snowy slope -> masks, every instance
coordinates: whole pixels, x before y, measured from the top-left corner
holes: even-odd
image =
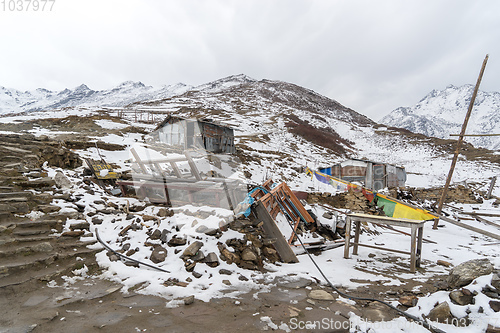
[[[84,84],[72,89],[65,89],[59,92],[40,88],[33,91],[22,91],[0,87],[0,114],[5,114],[18,113],[27,111],[46,110],[57,108],[81,106],[123,106],[138,101],[160,99],[183,93],[192,87],[180,83],[173,85],[167,85],[156,88],[151,86],[147,86],[140,82],[127,81],[109,90],[94,91]]]
[[[315,169],[337,163],[348,158],[360,158],[405,166],[408,173],[408,185],[417,187],[438,186],[444,184],[450,163],[450,157],[454,150],[453,141],[437,140],[397,129],[387,128],[335,101],[308,89],[282,81],[256,80],[243,75],[234,75],[190,89],[183,93],[179,93],[188,86],[178,86],[176,95],[170,96],[167,88],[164,97],[142,102],[130,104],[131,109],[140,109],[145,115],[143,119],[147,119],[148,107],[154,110],[156,123],[160,122],[170,113],[185,117],[206,117],[230,126],[235,129],[237,147],[242,159],[242,167],[253,183],[260,184],[271,175],[277,180],[285,180],[296,189],[329,191],[320,184],[311,185],[304,173],[298,171],[305,166]],[[0,130],[11,132],[17,128],[15,124],[20,121],[34,123],[35,127],[26,131],[35,134],[59,135],[63,132],[36,128],[36,122],[43,118],[63,118],[72,114],[82,116],[95,114],[100,107],[77,107],[38,111],[21,115],[0,117]],[[463,181],[489,183],[489,179],[500,171],[498,164],[492,162],[496,157],[488,151],[480,151],[480,159],[468,160],[461,155],[452,182]],[[106,97],[109,104],[119,98],[131,100],[140,96],[137,92],[152,89],[140,83],[127,82],[108,92],[94,92],[83,85],[72,91],[88,101],[98,101],[97,95]],[[135,126],[140,118],[134,112],[121,115],[123,121]],[[41,96],[48,96],[52,93],[41,89],[36,92]],[[110,116],[118,116],[118,111],[109,110]],[[149,124],[148,129],[154,128],[156,124]],[[58,94],[71,95],[69,91]],[[72,101],[68,96],[66,106]],[[116,138],[118,144],[124,139]]]
[[[282,179],[290,181],[294,187],[304,188],[306,178],[294,173],[291,167],[307,166],[313,169],[339,162],[347,158],[362,158],[405,166],[409,175],[407,183],[412,186],[424,187],[444,184],[454,147],[452,141],[444,142],[394,129],[388,129],[331,99],[304,88],[286,82],[266,80],[249,80],[238,77],[222,79],[224,85],[207,85],[202,89],[162,100],[138,103],[133,106],[152,107],[185,117],[207,117],[235,128],[238,146],[250,158],[246,159],[245,168],[255,176],[251,179],[257,183],[262,182],[266,174],[282,175]],[[461,156],[452,181],[480,181],[492,176],[498,171],[498,165],[485,161],[469,161]]]
[[[433,90],[413,107],[401,107],[394,110],[388,115],[381,119],[381,123],[396,127],[404,128],[413,132],[440,138],[450,138],[450,134],[459,134],[474,90],[474,85],[466,85],[459,87],[450,85],[443,90]],[[500,130],[500,93],[479,91],[477,95],[472,113],[468,125],[466,134],[498,134]],[[500,137],[467,137],[466,141],[478,146],[496,150],[500,147]]]

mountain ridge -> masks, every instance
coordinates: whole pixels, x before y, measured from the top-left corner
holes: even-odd
[[[445,89],[441,90],[434,89],[413,106],[409,107],[399,107],[381,119],[380,122],[389,126],[402,128],[431,137],[449,139],[451,134],[459,134],[475,87],[470,84],[460,86],[448,85]],[[500,134],[500,92],[486,92],[479,90],[476,98],[468,125],[466,134]],[[466,137],[466,141],[476,146],[495,150],[500,148],[500,139],[496,137]]]
[[[182,83],[157,87],[148,86],[139,81],[126,81],[110,89],[104,90],[94,90],[90,88],[85,84],[81,84],[73,89],[66,88],[60,91],[52,91],[45,88],[40,88],[30,91],[22,91],[0,86],[0,114],[9,114],[53,109],[66,107],[83,106],[98,106],[121,107],[137,101],[159,99],[182,93],[193,87]]]

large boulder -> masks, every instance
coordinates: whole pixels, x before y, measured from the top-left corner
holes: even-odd
[[[451,323],[454,317],[451,313],[450,308],[448,302],[444,302],[440,303],[435,307],[431,310],[427,316],[427,320],[428,319],[434,322],[445,323],[449,322]]]
[[[475,279],[480,276],[487,275],[493,272],[493,267],[491,262],[487,259],[475,259],[463,263],[453,268],[448,277],[447,281],[450,287],[454,288],[458,288],[466,285],[470,283]]]

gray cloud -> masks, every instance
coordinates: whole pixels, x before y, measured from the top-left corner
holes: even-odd
[[[450,84],[475,83],[481,63],[486,53],[491,55],[481,89],[500,91],[500,51],[500,1],[368,1],[282,1],[228,1],[179,0],[175,1],[133,0],[79,0],[67,1],[57,0],[51,12],[18,12],[0,11],[0,41],[2,48],[0,55],[0,85],[24,90],[45,87],[56,90],[85,83],[94,89],[106,89],[126,80],[139,80],[147,84],[157,85],[181,82],[197,85],[229,75],[243,73],[258,79],[266,78],[291,82],[314,90],[376,120],[397,107],[412,105],[432,89],[441,89]]]

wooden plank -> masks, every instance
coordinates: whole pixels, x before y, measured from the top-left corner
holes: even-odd
[[[350,242],[351,224],[351,219],[349,215],[347,215],[346,220],[345,231],[345,235],[344,254],[344,258],[347,259],[349,258],[349,250]]]
[[[355,246],[357,245],[358,246],[366,247],[376,249],[393,252],[402,254],[411,255],[411,252],[393,249],[391,249],[379,246],[371,245],[363,243],[350,242],[352,243],[349,243]]]
[[[191,157],[189,151],[185,150],[184,153],[185,155],[191,170],[191,174],[197,179],[195,180],[202,180],[200,173],[194,162]]]
[[[490,199],[491,197],[492,191],[494,187],[497,177],[498,176],[493,176],[491,181],[490,186],[487,193],[486,198],[486,199]]]
[[[354,221],[368,222],[378,224],[382,223],[392,225],[407,227],[411,227],[412,225],[423,226],[426,221],[424,220],[414,220],[403,218],[397,218],[382,216],[378,216],[359,213],[352,213],[347,215]]]
[[[478,216],[475,216],[475,218],[479,221],[489,225],[496,226],[494,227],[500,228],[500,224],[498,224],[483,218]]]
[[[441,196],[438,205],[437,211],[438,215],[441,215],[442,209],[455,167],[460,153],[461,147],[469,120],[474,104],[477,94],[485,69],[489,57],[488,53],[484,60],[474,89],[464,121],[462,127],[457,143],[455,152],[452,161],[445,185]],[[434,220],[433,229],[437,229],[438,225],[438,220]]]
[[[301,217],[297,218],[297,220],[294,225],[293,232],[290,237],[288,241],[288,243],[290,246],[295,236],[295,233],[299,224],[301,219],[299,218]]]
[[[269,178],[269,179],[265,181],[262,185],[262,187],[269,191],[271,191],[271,187],[273,183],[272,178]]]
[[[309,223],[313,223],[315,221],[314,220],[307,211],[297,198],[293,193],[286,183],[282,183],[283,187],[283,189],[288,196],[288,197],[292,202],[295,207],[299,212],[305,220],[305,222]]]
[[[170,164],[173,170],[175,175],[179,178],[183,178],[182,174],[180,170],[176,164],[176,163],[172,161],[171,163],[170,161]]]
[[[489,213],[473,212],[461,212],[461,214],[469,215],[472,216],[476,217],[477,216],[496,217],[500,217],[500,214]]]
[[[146,174],[148,174],[149,173],[147,169],[144,165],[142,161],[137,153],[134,148],[131,148],[130,151],[134,157],[136,161],[136,162],[139,166],[140,167],[142,172]]]
[[[478,137],[495,136],[500,136],[500,134],[450,134],[450,136],[455,136],[472,137]]]
[[[473,227],[468,225],[443,216],[439,218],[444,221],[448,222],[454,225],[470,230],[489,237],[500,240],[500,235],[495,234],[481,229],[479,228]]]
[[[276,239],[274,246],[280,257],[283,262],[290,263],[297,263],[298,259],[288,244],[275,222],[270,215],[266,208],[261,202],[257,202],[255,209],[256,214],[258,219],[264,222],[263,227],[266,237]]]

